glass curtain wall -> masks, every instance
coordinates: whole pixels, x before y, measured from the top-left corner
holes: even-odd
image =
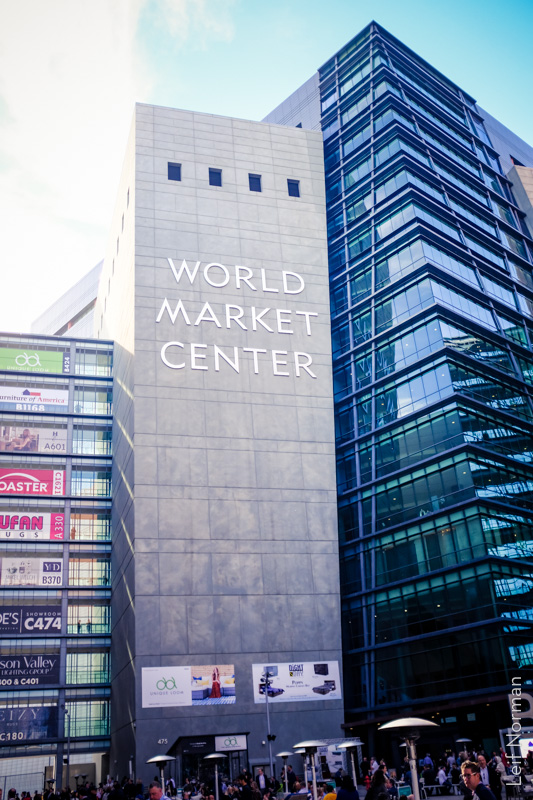
[[[111,516],[112,344],[42,336],[4,335],[0,336],[0,614],[0,716],[3,726],[0,741],[0,759],[44,754],[56,758],[58,789],[64,756],[70,747],[74,764],[77,752],[105,752],[109,746],[110,650],[111,615]]]
[[[514,674],[532,679],[533,595],[532,294],[533,241],[473,100],[374,23],[319,70],[326,171],[336,417],[346,713],[347,724],[431,709],[456,708],[451,721],[481,725],[488,703],[503,702]]]

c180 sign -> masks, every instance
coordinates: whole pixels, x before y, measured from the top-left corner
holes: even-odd
[[[58,730],[58,711],[57,706],[5,706],[0,709],[0,744],[23,741],[53,738],[57,736]]]
[[[195,288],[202,282],[215,289],[228,287],[244,297],[255,295],[261,303],[261,296],[266,297],[261,305],[225,304],[215,310],[209,302],[204,302],[199,310],[186,305],[181,299],[171,300],[165,297],[156,319],[157,324],[165,318],[181,330],[185,327],[199,330],[199,342],[168,341],[162,346],[160,354],[163,363],[169,368],[179,370],[187,368],[202,371],[230,369],[237,373],[246,368],[251,368],[256,375],[265,370],[276,376],[317,378],[311,355],[307,352],[292,350],[287,338],[295,334],[311,337],[317,312],[307,310],[295,310],[288,306],[290,300],[304,291],[306,285],[302,276],[293,271],[283,271],[270,278],[264,269],[255,270],[243,265],[228,267],[215,261],[202,266],[200,260],[190,266],[184,259],[178,269],[171,258],[166,258],[178,286],[188,284]],[[220,346],[215,343],[207,344],[201,341],[205,332],[211,341],[215,330],[224,329],[247,333],[249,342],[252,338],[251,334],[259,332],[272,335],[280,349],[248,346]],[[278,301],[281,297],[288,304],[284,307],[272,307],[266,298]]]

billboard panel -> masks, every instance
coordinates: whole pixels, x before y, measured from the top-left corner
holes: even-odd
[[[203,665],[199,666],[163,667],[142,668],[142,708],[155,708],[171,706],[185,706],[231,704],[235,703],[235,682],[233,665]]]
[[[9,469],[0,469],[0,494],[43,495],[48,495],[63,496],[65,493],[65,472],[62,470],[34,470],[23,468],[11,468]]]
[[[19,586],[33,586],[45,587],[62,585],[63,569],[63,563],[61,559],[28,558],[19,557],[0,558],[0,586],[6,587]]]
[[[0,707],[0,743],[15,742],[53,738],[58,736],[58,711],[57,706],[39,706],[26,706]]]
[[[62,623],[61,606],[24,606],[2,605],[0,609],[0,633],[40,635],[50,636],[61,632]]]
[[[271,683],[268,689],[268,696],[269,702],[291,702],[298,701],[337,700],[342,698],[339,667],[338,661],[316,663],[310,662],[267,664],[252,664],[254,703],[264,703],[266,689],[264,679],[265,670],[269,673]]]
[[[38,412],[43,411],[54,411],[58,409],[68,410],[68,390],[48,389],[44,387],[22,387],[0,386],[0,410],[10,410]]]
[[[60,428],[33,428],[17,425],[2,425],[0,429],[0,452],[17,453],[21,452],[46,453],[66,453],[67,445],[67,430]]]
[[[60,541],[64,539],[65,529],[65,515],[61,513],[24,513],[0,513],[0,540],[6,539],[11,541],[30,540],[43,540]]]
[[[40,350],[0,347],[0,370],[21,371],[39,373],[70,373],[70,353]]]
[[[32,654],[30,655],[13,655],[0,657],[0,685],[4,688],[8,687],[39,686],[59,683],[59,655],[41,654]]]

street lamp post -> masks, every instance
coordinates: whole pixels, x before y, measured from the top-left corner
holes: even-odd
[[[352,774],[355,788],[357,791],[357,774],[355,765],[354,752],[357,748],[363,745],[364,743],[360,741],[346,741],[338,745],[336,749],[343,749],[349,752],[351,758],[351,762]]]
[[[389,722],[379,727],[379,731],[386,730],[391,730],[396,732],[405,743],[410,767],[412,791],[414,796],[414,800],[420,800],[417,765],[416,746],[416,742],[420,735],[417,730],[422,727],[439,727],[436,723],[423,719],[414,717],[412,718],[403,718]]]
[[[287,760],[292,754],[292,753],[288,751],[283,751],[276,754],[276,756],[282,758],[283,762],[283,766],[285,777],[285,791],[288,795],[289,790],[288,785]]]
[[[176,759],[172,756],[164,755],[157,755],[145,761],[149,764],[155,763],[159,769],[160,773],[160,779],[162,788],[164,793],[165,786],[164,775],[164,770],[167,763]]]
[[[67,751],[66,774],[66,784],[68,788],[70,785],[70,738],[71,740],[70,715],[69,710],[64,705],[64,711],[67,721]]]
[[[294,749],[294,753],[303,757],[302,759],[304,763],[304,781],[306,789],[308,789],[307,768],[308,763],[306,750],[302,748]]]
[[[203,760],[210,760],[214,761],[215,777],[215,796],[216,800],[219,800],[219,792],[218,769],[218,761],[228,757],[226,754],[216,752],[206,755]]]
[[[299,748],[304,750],[307,756],[309,756],[311,760],[313,788],[313,800],[317,800],[316,770],[315,763],[315,755],[319,747],[323,745],[324,743],[320,741],[311,740],[298,743],[293,746],[295,748]],[[307,783],[307,777],[306,779],[306,785]]]
[[[264,683],[265,703],[266,707],[267,727],[267,737],[269,753],[269,759],[270,775],[272,778],[274,774],[272,750],[272,741],[276,738],[271,734],[269,710],[269,694],[268,689],[272,682],[271,679],[274,675],[265,668],[262,678]]]

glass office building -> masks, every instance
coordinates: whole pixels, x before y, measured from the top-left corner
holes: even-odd
[[[476,743],[510,723],[507,695],[513,674],[531,680],[533,623],[531,557],[533,550],[532,459],[533,291],[531,235],[480,109],[470,97],[374,22],[323,66],[317,75],[266,119],[294,125],[313,107],[324,137],[333,340],[346,725],[370,737],[377,721],[412,713],[431,716],[446,726],[445,738],[468,733]],[[521,142],[520,160],[512,158],[515,141],[500,127],[497,144],[508,165],[533,166],[533,151]]]
[[[411,714],[436,719],[443,744],[464,735],[491,752],[497,730],[511,723],[507,697],[513,676],[532,681],[533,423],[533,243],[526,217],[531,214],[533,150],[480,109],[472,98],[373,22],[265,119],[270,123],[322,130],[324,144],[333,352],[344,678],[345,727],[382,753],[376,723]],[[164,293],[176,291],[170,260],[263,264],[278,270],[288,255],[261,242],[265,198],[276,197],[284,224],[294,212],[293,234],[320,228],[320,220],[303,224],[300,212],[311,196],[318,209],[322,200],[293,169],[304,143],[270,132],[281,167],[260,193],[268,159],[252,164],[248,137],[265,132],[241,121],[190,119],[191,111],[138,107],[140,152],[135,162],[133,137],[120,190],[96,309],[102,334],[115,337],[116,564],[125,564],[127,592],[115,592],[117,699],[111,731],[111,761],[125,773],[128,753],[136,770],[185,723],[196,736],[248,730],[254,764],[260,764],[263,724],[249,692],[252,632],[263,630],[262,612],[246,613],[241,641],[239,625],[219,627],[237,675],[240,728],[213,714],[206,723],[196,712],[142,708],[136,689],[146,668],[216,663],[220,651],[214,637],[190,641],[179,654],[165,650],[166,616],[179,631],[187,631],[179,579],[170,590],[164,580],[167,568],[188,570],[176,547],[176,520],[185,519],[183,538],[201,543],[211,523],[213,541],[226,540],[229,530],[250,541],[249,564],[257,564],[255,533],[268,525],[243,511],[222,525],[200,518],[196,474],[186,467],[192,413],[176,413],[180,384],[163,369],[153,345],[179,335],[156,325]],[[108,587],[100,582],[107,569],[109,483],[104,475],[110,453],[95,451],[94,430],[109,424],[110,405],[93,406],[95,374],[82,369],[73,375],[39,379],[69,382],[69,407],[59,415],[67,432],[65,501],[41,500],[38,507],[65,512],[70,540],[52,545],[65,554],[69,578],[52,595],[67,615],[50,647],[61,654],[65,677],[48,691],[57,707],[60,747],[65,743],[64,703],[104,709],[108,688],[66,661],[69,654],[109,653]],[[312,523],[296,506],[282,526],[283,563],[299,549],[293,542],[327,532],[330,560],[319,568],[309,599],[331,588],[327,620],[336,619],[337,563],[334,521]],[[284,663],[297,649],[310,663],[308,630],[325,632],[329,625],[305,619],[308,600],[294,612],[289,643],[268,644]],[[187,590],[197,630],[212,631],[215,614]],[[199,405],[214,397],[216,369],[195,386],[189,402]],[[281,450],[276,447],[266,474],[279,512]],[[222,188],[238,196],[243,218],[259,221],[250,231],[223,206]],[[181,211],[190,208],[193,196],[206,218],[190,238]],[[75,320],[68,301],[61,303],[63,316],[43,315],[59,333]],[[72,524],[72,513],[82,514],[86,502],[104,526]],[[304,166],[322,170],[320,147],[310,137]],[[308,490],[311,506],[328,483],[313,454],[313,470],[321,479]],[[321,246],[314,241],[292,260],[304,271]],[[13,706],[50,695],[33,689],[5,698]],[[151,161],[145,154],[159,135],[175,144]],[[40,656],[40,643],[16,636],[5,640],[14,653],[27,644]],[[225,396],[243,398],[243,388],[230,372]],[[221,476],[238,461],[224,442]],[[223,165],[217,147],[226,142],[230,122],[236,129]],[[235,465],[227,488],[237,491],[245,473]],[[233,610],[234,587],[222,586],[217,595]],[[336,625],[329,624],[331,636],[320,648],[337,653]],[[134,432],[128,390],[130,382],[138,393]],[[271,593],[275,603],[294,593],[290,582]],[[265,413],[281,419],[279,398],[264,403]],[[168,463],[179,492],[163,490]],[[133,442],[139,495],[132,504]],[[319,719],[313,708],[313,724],[339,724],[330,713]],[[88,583],[81,582],[82,558],[91,561]],[[156,475],[152,451],[156,444],[164,458]],[[329,377],[324,395],[311,403],[331,404]],[[138,587],[134,621],[129,586]],[[104,615],[96,642],[96,606]],[[75,365],[82,342],[69,344]],[[197,585],[211,586],[210,566]],[[137,301],[136,333],[128,317]],[[93,313],[93,295],[78,306]],[[226,169],[223,187],[210,177]],[[223,419],[220,402],[208,420]],[[31,605],[35,589],[19,589]],[[147,237],[146,207],[155,231]],[[188,490],[193,511],[182,512]],[[133,655],[123,644],[142,643]],[[103,388],[111,378],[101,373],[97,381]],[[11,496],[4,512],[21,504]],[[317,426],[301,427],[316,439]],[[293,498],[307,500],[300,486]],[[241,170],[233,183],[234,159]],[[242,248],[254,239],[257,250]],[[289,465],[291,481],[299,470]]]
[[[28,335],[0,334],[0,753],[7,789],[17,784],[32,790],[43,787],[43,763],[51,764],[46,776],[62,782],[54,767],[70,759],[70,776],[64,773],[63,782],[75,787],[74,773],[84,772],[92,779],[103,772],[99,755],[109,750],[111,591],[110,557],[111,524],[112,343]],[[18,775],[18,783],[9,776]]]

